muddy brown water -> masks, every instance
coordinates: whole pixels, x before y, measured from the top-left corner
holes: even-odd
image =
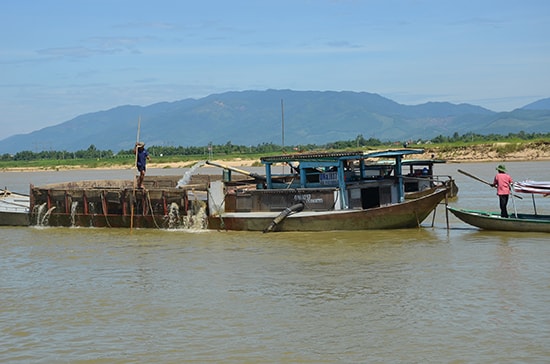
[[[468,226],[451,216],[447,217],[442,206],[423,223],[423,228],[386,231],[264,234],[245,232],[139,230],[118,229],[0,227],[0,362],[19,363],[146,363],[218,362],[251,363],[360,363],[456,363],[491,362],[495,363],[546,362],[550,356],[550,238],[549,234],[484,232]],[[460,189],[459,198],[450,202],[453,207],[498,210],[498,201],[492,189],[455,171],[459,168],[487,180],[493,177],[495,163],[472,163],[438,166],[437,174],[453,174]],[[68,172],[0,172],[1,184],[22,193],[29,183],[40,184],[73,180],[117,178],[132,171],[72,171]],[[550,180],[548,162],[506,163],[515,179]],[[539,199],[538,213],[550,213],[550,200]],[[530,210],[531,199],[514,200],[517,209]],[[159,170],[159,173],[175,174],[184,172]]]

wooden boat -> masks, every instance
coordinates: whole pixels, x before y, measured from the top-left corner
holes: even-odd
[[[404,182],[401,163],[404,155],[424,153],[418,149],[403,149],[377,152],[353,151],[349,152],[311,153],[264,157],[260,159],[265,168],[265,176],[261,179],[256,178],[245,184],[241,181],[234,183],[228,180],[210,183],[208,197],[208,227],[214,229],[262,231],[312,231],[390,229],[418,227],[446,196],[447,188],[445,184],[431,190],[427,195],[416,198],[405,199]],[[384,166],[373,169],[373,161],[380,158],[393,158],[395,162],[390,171]],[[274,174],[275,165],[288,166],[290,173]]]
[[[9,191],[5,189],[0,190],[0,226],[28,226],[30,222],[29,218],[30,204],[29,196]]]
[[[181,176],[146,176],[144,189],[136,189],[132,180],[116,180],[82,181],[30,187],[30,223],[34,225],[55,226],[141,228],[181,228],[274,231],[307,231],[417,228],[445,197],[448,187],[444,184],[434,187],[422,196],[405,199],[404,178],[401,172],[402,156],[424,152],[415,148],[377,152],[344,152],[297,154],[261,158],[266,174],[262,175],[223,166],[223,176],[192,174],[189,183],[180,186]],[[377,172],[365,166],[380,158],[392,158],[396,161],[390,173],[381,167]],[[287,169],[287,173],[274,173],[279,165]],[[233,178],[230,171],[238,172],[246,177]]]
[[[528,214],[514,214],[507,218],[503,218],[500,216],[500,212],[494,212],[467,210],[457,208],[447,207],[450,212],[465,223],[485,230],[504,231],[533,232],[545,232],[550,233],[550,215]]]
[[[468,224],[481,229],[499,231],[534,232],[543,232],[550,233],[550,215],[546,215],[538,214],[537,211],[534,196],[537,194],[546,196],[550,195],[550,182],[544,182],[527,181],[523,182],[517,182],[513,184],[513,189],[514,193],[532,194],[533,200],[534,213],[529,214],[513,212],[507,219],[500,216],[500,212],[489,212],[485,211],[467,210],[458,208],[446,207],[450,212],[462,221]]]

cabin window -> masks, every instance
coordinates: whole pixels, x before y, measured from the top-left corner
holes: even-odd
[[[306,180],[308,184],[311,183],[319,183],[320,176],[320,172],[314,169],[306,169]]]
[[[419,190],[419,183],[416,181],[412,181],[414,182],[405,182],[404,184],[404,188],[405,192],[414,192]]]
[[[380,207],[380,192],[378,187],[374,187],[376,188],[367,188],[361,189],[361,194],[362,208],[365,209],[376,207]]]

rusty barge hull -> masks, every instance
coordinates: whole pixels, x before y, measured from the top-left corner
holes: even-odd
[[[178,224],[175,223],[171,225],[169,217],[165,215],[144,215],[124,216],[111,214],[107,215],[93,214],[51,214],[46,222],[36,223],[37,216],[31,216],[34,225],[43,225],[61,227],[87,227],[110,228],[149,228],[166,229],[182,227],[185,226],[182,223]]]
[[[38,187],[30,185],[30,225],[73,227],[154,228],[161,229],[197,227],[202,229],[206,223],[206,192],[209,181],[218,177],[206,175],[198,175],[193,177],[188,185],[177,187],[180,176],[154,176],[145,178],[145,189],[135,189],[132,180],[83,181],[48,185]],[[197,221],[202,214],[202,222]]]

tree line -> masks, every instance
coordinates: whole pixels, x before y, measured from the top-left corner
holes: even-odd
[[[429,140],[416,140],[389,142],[384,142],[375,138],[364,138],[361,133],[354,139],[332,142],[321,145],[312,144],[283,146],[272,143],[262,143],[254,146],[237,145],[229,142],[219,145],[210,144],[206,146],[154,146],[148,147],[148,152],[154,156],[198,156],[221,155],[250,154],[269,154],[275,152],[304,151],[324,149],[329,150],[339,150],[352,148],[379,147],[383,145],[437,144],[452,143],[482,143],[511,140],[520,140],[525,141],[550,138],[550,133],[528,133],[521,131],[517,133],[510,133],[506,135],[493,134],[485,135],[470,133],[460,135],[456,132],[451,136],[440,135]],[[0,161],[62,160],[69,159],[97,159],[124,158],[133,156],[133,149],[121,150],[116,154],[111,150],[99,150],[93,143],[85,150],[79,150],[74,152],[62,151],[43,151],[39,152],[23,151],[13,154],[4,154],[0,156]]]

